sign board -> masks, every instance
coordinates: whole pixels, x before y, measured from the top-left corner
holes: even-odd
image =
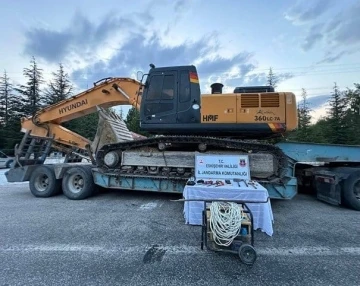
[[[197,153],[195,156],[195,175],[196,179],[241,179],[250,180],[250,176],[249,159],[248,155],[232,155],[210,154],[206,154]]]

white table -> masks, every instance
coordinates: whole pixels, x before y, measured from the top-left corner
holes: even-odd
[[[267,189],[259,184],[256,185],[256,189],[249,185],[247,187],[243,182],[239,188],[238,183],[231,182],[233,183],[229,185],[215,187],[213,184],[209,186],[205,185],[197,184],[193,186],[187,185],[185,186],[183,194],[184,199],[227,199],[232,200],[257,201],[266,201],[269,195]],[[252,212],[253,218],[254,230],[260,229],[270,236],[273,236],[273,229],[272,225],[274,220],[270,200],[266,203],[248,203],[246,204]],[[204,208],[204,201],[185,201],[184,206],[184,215],[186,224],[197,225],[202,225],[202,212]]]

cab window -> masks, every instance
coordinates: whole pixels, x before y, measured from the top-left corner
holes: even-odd
[[[156,76],[152,76],[150,82],[147,95],[147,99],[150,100],[157,100],[161,99],[161,93],[163,81],[163,76],[159,75],[154,75]]]
[[[180,75],[179,94],[179,100],[181,103],[189,101],[191,97],[190,96],[190,84],[189,75],[188,71],[182,71]]]
[[[149,115],[166,112],[170,111],[174,109],[174,105],[173,100],[175,96],[175,75],[155,75],[151,77],[148,91],[147,95],[147,99],[149,102],[145,104],[145,114]],[[151,102],[155,100],[157,102]]]
[[[151,78],[147,95],[147,99],[150,100],[160,100],[173,99],[174,97],[175,78],[174,75],[166,75],[164,76],[160,75],[156,75],[151,77]]]

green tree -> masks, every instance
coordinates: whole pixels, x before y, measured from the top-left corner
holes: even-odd
[[[360,84],[354,83],[355,88],[354,90],[348,89],[345,93],[349,107],[351,111],[354,115],[360,115]]]
[[[27,80],[26,85],[20,85],[16,88],[14,88],[22,97],[22,102],[23,108],[21,108],[21,112],[22,112],[24,116],[31,116],[44,105],[44,97],[41,92],[40,86],[43,82],[42,69],[39,68],[36,61],[34,57],[32,57],[29,68],[24,68],[23,74]]]
[[[7,74],[5,70],[4,74],[1,78],[0,76],[0,126],[6,127],[9,123],[11,117],[14,113],[15,107],[16,102],[13,94],[12,93],[13,87]]]
[[[135,133],[146,136],[148,136],[150,135],[146,132],[141,130],[140,127],[140,114],[138,110],[134,107],[132,107],[129,111],[126,117],[125,122],[129,130]]]
[[[59,67],[59,69],[55,72],[52,73],[53,77],[53,79],[48,85],[48,86],[45,91],[45,102],[47,105],[51,105],[67,98],[71,95],[73,87],[69,79],[69,78],[68,74],[64,71],[64,67],[60,62]]]
[[[275,90],[276,88],[279,80],[278,78],[273,71],[272,67],[270,67],[267,78],[267,85],[272,86]]]
[[[98,123],[99,117],[97,112],[95,112],[79,118],[64,123],[63,126],[72,131],[79,134],[84,137],[90,140],[93,140],[96,134]]]
[[[348,126],[345,121],[346,117],[348,102],[343,93],[339,89],[336,83],[334,83],[333,91],[331,97],[329,101],[330,108],[327,114],[327,118],[329,125],[328,131],[329,143],[336,144],[346,144],[348,139]]]
[[[329,143],[328,137],[327,137],[329,126],[328,122],[327,122],[326,118],[321,118],[314,124],[310,126],[309,127],[309,132],[311,135],[309,142],[320,143]]]
[[[117,112],[113,109],[116,114],[122,119],[120,120],[124,120],[124,114],[123,109],[120,108],[119,112]]]
[[[356,89],[350,89],[348,88],[345,92],[345,94],[346,100],[348,104],[345,116],[345,121],[347,125],[348,143],[349,144],[360,144],[360,138],[358,135],[358,131],[360,128],[360,84],[354,84],[355,88]]]
[[[20,131],[20,125],[19,104],[20,100],[19,96],[13,93],[13,86],[10,81],[10,79],[5,71],[3,76],[0,79],[0,139],[0,149],[9,155],[13,155],[14,147],[17,142],[18,144],[23,135]]]
[[[306,141],[310,142],[312,141],[310,131],[312,130],[310,129],[311,123],[311,116],[310,114],[311,110],[308,103],[306,90],[303,87],[301,98],[302,96],[302,100],[299,104],[298,109],[298,129],[296,135],[297,140],[300,141]]]

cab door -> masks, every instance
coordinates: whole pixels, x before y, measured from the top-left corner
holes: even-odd
[[[188,68],[183,70],[179,70],[178,91],[178,99],[177,120],[179,124],[184,123],[195,122],[194,115],[193,116],[194,111],[191,107],[192,102],[191,99],[191,86],[189,78],[189,72]]]
[[[153,124],[164,123],[162,124],[176,123],[177,105],[177,71],[167,71],[166,73],[162,72],[152,73],[149,80],[146,94],[144,107],[144,124]]]

